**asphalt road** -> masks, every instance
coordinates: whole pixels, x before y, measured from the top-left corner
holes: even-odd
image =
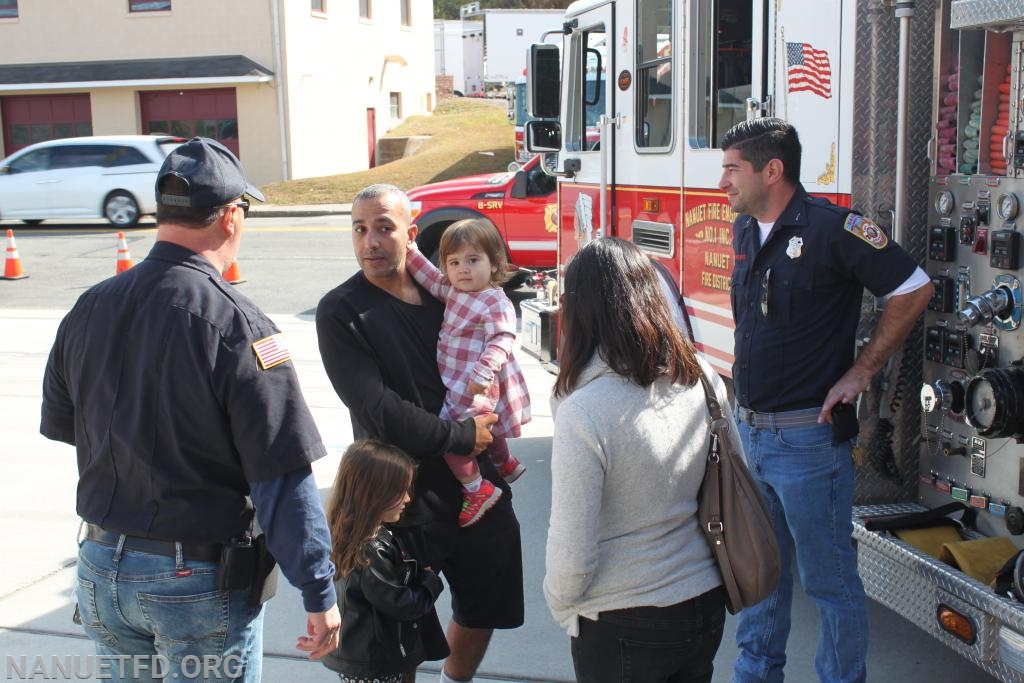
[[[45,440],[37,434],[40,376],[58,322],[63,313],[88,286],[115,273],[117,232],[99,222],[80,225],[0,225],[13,228],[27,280],[0,282],[0,536],[4,550],[0,575],[0,654],[38,656],[89,654],[92,647],[70,620],[69,590],[74,577],[74,493],[76,480],[72,448]],[[333,392],[320,365],[311,316],[321,295],[356,271],[346,215],[318,218],[251,218],[247,222],[238,264],[245,281],[238,287],[269,313],[288,336],[302,387],[331,454],[314,467],[322,492],[328,489],[341,452],[352,439],[347,413]],[[530,470],[514,487],[516,509],[522,525],[527,603],[525,627],[496,635],[477,681],[572,681],[568,639],[547,612],[541,591],[550,490],[551,419],[546,400],[553,380],[530,356],[518,353],[533,396],[534,419],[514,448]],[[879,682],[980,683],[995,680],[886,608],[870,602],[871,637],[868,680]],[[336,681],[324,668],[303,662],[292,646],[304,623],[298,593],[283,582],[278,596],[269,605],[265,631],[265,681]],[[818,619],[812,603],[797,590],[786,677],[799,683],[817,680],[813,665]],[[733,640],[736,618],[730,616],[716,662],[715,683],[729,681],[736,651]],[[152,222],[126,232],[132,259],[141,260],[153,244],[155,232]],[[426,663],[419,681],[434,683],[437,663]],[[443,621],[448,616],[447,593],[438,602]]]
[[[313,313],[321,295],[356,271],[358,267],[353,257],[347,216],[296,218],[248,218],[245,224],[238,262],[241,273],[246,280],[238,288],[267,311],[278,313]],[[26,280],[0,284],[0,307],[68,309],[85,289],[115,273],[117,250],[117,231],[101,220],[74,224],[49,222],[33,227],[7,222],[0,223],[0,230],[13,229]],[[156,231],[151,218],[125,233],[129,252],[135,263],[144,258],[154,244]]]

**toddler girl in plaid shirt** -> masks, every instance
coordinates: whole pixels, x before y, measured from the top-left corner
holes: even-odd
[[[525,378],[512,353],[516,330],[516,317],[513,305],[500,286],[506,276],[507,261],[504,243],[496,229],[487,221],[468,219],[453,223],[442,235],[439,248],[439,261],[444,271],[438,270],[411,242],[406,263],[411,275],[436,298],[446,303],[437,349],[439,371],[447,392],[441,414],[444,418],[458,421],[492,412],[499,416],[491,431],[494,439],[489,449],[490,458],[506,481],[512,483],[525,471],[525,466],[509,453],[506,438],[520,437],[520,427],[531,420],[530,401]],[[450,469],[463,486],[463,503],[459,518],[459,527],[470,526],[480,519],[500,498],[503,491],[482,477],[476,459],[448,453],[444,457]]]

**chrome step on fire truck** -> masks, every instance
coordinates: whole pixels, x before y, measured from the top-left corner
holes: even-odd
[[[528,92],[530,114],[540,119],[527,125],[527,145],[558,175],[557,208],[559,269],[589,240],[607,234],[632,240],[669,270],[681,292],[699,351],[724,377],[730,377],[733,354],[730,296],[732,211],[718,185],[723,157],[718,143],[730,126],[748,117],[774,115],[794,123],[803,142],[802,182],[808,191],[865,213],[922,262],[937,291],[921,324],[861,399],[855,537],[867,592],[1001,680],[1024,683],[1024,605],[892,536],[866,530],[863,518],[929,509],[960,500],[977,513],[967,537],[1003,537],[1024,548],[1024,346],[1021,245],[1024,193],[1024,2],[1011,0],[580,0],[566,10],[563,31],[531,47]],[[883,304],[867,296],[857,343],[868,340]],[[556,356],[557,334],[549,334],[523,348],[546,358]],[[587,135],[587,121],[597,119],[600,136]],[[586,83],[600,73],[600,98]]]

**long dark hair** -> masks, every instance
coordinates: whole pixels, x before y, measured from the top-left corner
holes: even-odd
[[[411,487],[415,470],[415,462],[399,448],[378,441],[366,439],[354,442],[343,455],[327,505],[327,518],[333,542],[331,557],[340,576],[347,575],[354,569],[366,567],[369,561],[365,553],[366,543],[374,537],[381,523],[383,513],[404,495]]]
[[[645,388],[665,374],[674,382],[690,386],[698,381],[700,370],[693,347],[685,338],[671,316],[655,271],[647,257],[632,243],[616,238],[601,238],[591,242],[577,253],[566,270],[561,318],[562,345],[559,352],[559,371],[554,390],[556,396],[566,396],[576,388],[581,373],[596,351],[616,373]]]

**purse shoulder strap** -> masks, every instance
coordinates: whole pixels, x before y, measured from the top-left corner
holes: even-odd
[[[722,410],[716,393],[711,383],[701,368],[700,379],[705,395],[706,402],[712,423],[722,417]]]

